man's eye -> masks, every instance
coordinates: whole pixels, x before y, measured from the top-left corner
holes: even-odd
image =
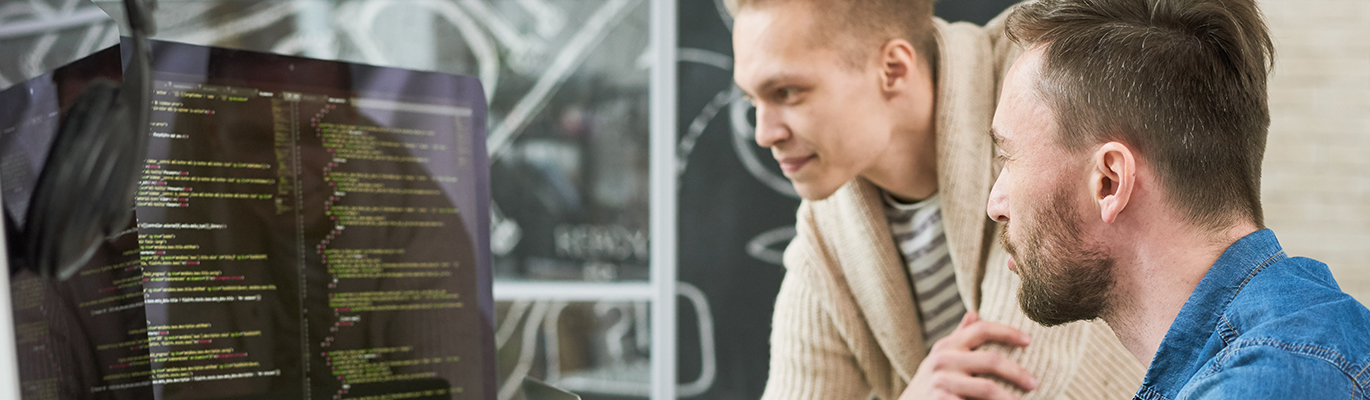
[[[798,89],[791,87],[785,87],[777,90],[777,98],[783,102],[787,102],[793,100],[798,93]]]

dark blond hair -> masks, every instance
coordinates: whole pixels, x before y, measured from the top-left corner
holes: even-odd
[[[1007,19],[1008,37],[1025,47],[1046,46],[1037,93],[1053,109],[1061,130],[1057,142],[1067,149],[1078,150],[1109,141],[1120,141],[1152,163],[1173,204],[1193,223],[1216,230],[1244,218],[1263,228],[1260,188],[1261,165],[1270,121],[1266,85],[1274,49],[1254,0],[1039,0],[1020,5]]]
[[[749,8],[758,8],[776,4],[801,4],[810,7],[816,17],[814,38],[824,45],[833,45],[851,66],[863,66],[888,40],[901,39],[908,41],[920,55],[935,67],[936,47],[933,31],[933,0],[724,0],[728,9],[734,16]]]

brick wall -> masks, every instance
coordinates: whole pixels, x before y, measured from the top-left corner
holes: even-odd
[[[1277,57],[1269,88],[1272,120],[1263,174],[1263,199],[1267,225],[1275,230],[1290,255],[1312,257],[1328,263],[1343,289],[1365,304],[1370,304],[1370,0],[1259,0],[1275,43]]]

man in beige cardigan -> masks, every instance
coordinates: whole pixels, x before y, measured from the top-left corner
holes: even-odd
[[[773,323],[771,369],[764,400],[837,400],[954,398],[1129,399],[1142,380],[1142,367],[1123,349],[1107,326],[1094,320],[1046,328],[1027,319],[1017,305],[1018,278],[1007,270],[995,223],[987,218],[983,207],[997,173],[989,130],[1000,78],[1019,51],[1005,38],[998,19],[985,28],[965,23],[950,24],[932,17],[932,0],[733,0],[735,80],[757,108],[756,141],[770,149],[804,201],[798,210],[797,235],[784,254],[787,273],[778,296]]]

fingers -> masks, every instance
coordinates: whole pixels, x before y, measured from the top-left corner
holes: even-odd
[[[971,350],[987,342],[996,342],[1020,347],[1024,347],[1030,344],[1030,337],[1017,329],[1004,324],[988,321],[981,321],[977,320],[964,327],[959,328],[950,335],[937,342],[934,346],[960,350]]]
[[[963,375],[948,374],[941,375],[936,383],[937,388],[960,398],[991,400],[1018,400],[1018,398],[990,380]]]
[[[946,362],[958,364],[949,366],[972,375],[993,375],[1013,384],[1025,390],[1030,391],[1036,389],[1039,383],[1028,371],[999,353],[979,352],[969,352]]]
[[[1021,331],[1008,325],[979,319],[978,313],[968,312],[952,334],[935,343],[928,357],[924,359],[903,398],[939,398],[950,395],[956,398],[979,399],[1017,399],[1007,389],[989,377],[997,378],[1028,391],[1035,390],[1040,384],[1028,371],[1001,353],[975,350],[986,342],[994,342],[1021,347],[1029,345],[1030,337]]]
[[[978,320],[978,314],[974,311],[967,311],[959,324],[957,329],[965,328]]]
[[[954,375],[969,376],[973,375],[994,376],[1028,391],[1034,390],[1039,386],[1039,382],[1028,371],[999,353],[995,353],[980,351],[970,351],[968,352],[948,352],[931,355],[923,361],[928,367],[929,372],[939,375]]]

